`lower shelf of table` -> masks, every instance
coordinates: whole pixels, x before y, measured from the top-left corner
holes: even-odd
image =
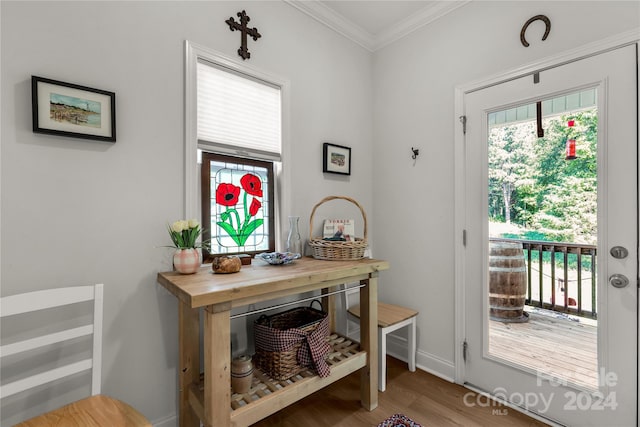
[[[247,426],[256,422],[348,375],[366,366],[366,352],[361,350],[359,343],[332,332],[329,338],[329,343],[332,347],[332,351],[326,358],[327,362],[331,368],[331,374],[323,379],[310,370],[305,370],[287,380],[276,380],[255,368],[252,386],[248,393],[231,395],[231,426]],[[191,387],[189,399],[194,410],[200,418],[204,420],[204,395],[201,382],[201,387],[195,385]]]

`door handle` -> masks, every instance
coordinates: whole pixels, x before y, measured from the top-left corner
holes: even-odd
[[[613,286],[617,288],[623,288],[629,285],[629,280],[625,275],[621,274],[614,274],[609,277],[609,283]]]

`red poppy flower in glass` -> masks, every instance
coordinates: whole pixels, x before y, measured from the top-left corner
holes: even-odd
[[[263,194],[262,189],[262,182],[258,176],[251,174],[245,174],[240,180],[242,187],[248,194],[259,197],[262,197]]]
[[[261,207],[262,206],[260,201],[255,198],[253,198],[249,210],[249,212],[251,216],[255,216],[258,212]]]
[[[233,206],[237,204],[240,193],[241,188],[232,184],[222,183],[218,185],[216,192],[216,203],[225,206]]]

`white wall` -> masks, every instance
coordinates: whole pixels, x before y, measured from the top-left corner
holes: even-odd
[[[1,192],[2,198],[1,295],[52,287],[103,282],[105,286],[105,318],[103,388],[105,393],[130,402],[153,422],[171,421],[176,412],[177,300],[156,283],[156,273],[171,269],[171,250],[159,247],[170,243],[165,223],[179,219],[183,211],[183,63],[185,38],[242,62],[237,53],[241,34],[230,31],[224,21],[244,8],[263,37],[257,42],[249,40],[250,65],[290,81],[290,122],[292,210],[283,215],[300,215],[302,236],[308,235],[308,218],[313,205],[328,194],[343,194],[356,198],[370,212],[372,208],[372,77],[371,54],[283,2],[164,2],[1,2]],[[31,130],[31,74],[116,92],[118,142],[111,144],[35,134]],[[321,170],[323,141],[352,147],[352,176],[325,176]],[[37,397],[2,409],[2,426],[42,411]]]
[[[376,240],[386,245],[378,245],[376,256],[390,261],[392,266],[380,288],[380,298],[419,309],[418,326],[418,365],[450,378],[454,377],[454,131],[460,125],[454,113],[454,87],[493,76],[579,46],[636,28],[640,25],[640,5],[636,2],[594,2],[590,1],[544,2],[474,1],[433,23],[376,53],[374,57],[374,186],[376,194],[373,211]],[[546,14],[552,22],[551,33],[545,42],[540,41],[545,26],[538,21],[527,30],[528,49],[522,46],[519,37],[522,24],[536,14]],[[420,147],[420,155],[413,167],[411,147]]]

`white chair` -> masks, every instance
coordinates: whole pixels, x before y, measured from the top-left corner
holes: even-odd
[[[378,338],[379,382],[378,387],[379,391],[384,392],[386,388],[386,357],[387,351],[386,347],[387,335],[392,332],[404,327],[408,327],[408,337],[407,341],[408,349],[408,353],[407,358],[409,370],[414,373],[416,369],[416,319],[418,312],[408,308],[396,305],[378,302]],[[349,301],[351,295],[359,296],[359,286],[348,287],[346,284],[341,287],[345,292],[341,293],[343,306],[352,319],[359,321],[360,317],[360,304],[351,305]],[[348,317],[347,315],[345,330],[348,334]]]
[[[103,303],[103,284],[61,288],[37,291],[4,297],[0,298],[0,319],[78,303],[93,304],[93,318],[91,323],[69,327],[68,322],[63,324],[66,329],[59,330],[0,346],[0,358],[19,355],[21,360],[27,360],[43,348],[54,345],[63,346],[67,345],[73,350],[70,341],[92,335],[92,353],[90,357],[28,376],[15,373],[18,379],[0,386],[0,399],[19,394],[36,387],[45,385],[91,369],[91,396],[74,402],[18,424],[20,427],[57,425],[90,426],[151,426],[150,422],[134,408],[123,402],[101,394],[101,370]],[[25,399],[30,396],[25,392]]]

